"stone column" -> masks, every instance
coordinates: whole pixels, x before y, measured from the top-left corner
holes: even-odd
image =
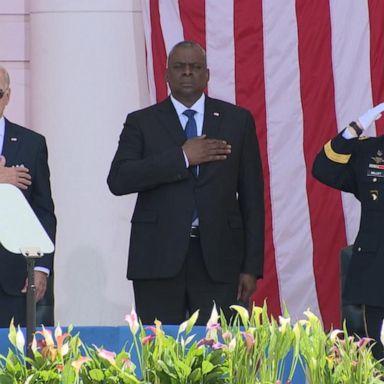
[[[145,70],[145,51],[140,0],[32,0],[30,4],[30,59],[31,79],[30,96],[32,128],[47,137],[53,192],[58,223],[55,263],[55,319],[64,325],[71,323],[78,325],[115,325],[124,323],[124,315],[130,311],[133,297],[130,283],[126,279],[127,251],[129,242],[130,220],[136,196],[115,197],[108,190],[106,180],[112,158],[117,147],[118,139],[127,113],[147,105],[149,100]]]

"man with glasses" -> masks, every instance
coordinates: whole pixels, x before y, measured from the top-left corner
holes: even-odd
[[[6,119],[3,114],[5,109],[9,102],[11,93],[9,75],[6,69],[0,65],[0,183],[6,183],[14,185],[22,191],[38,218],[50,237],[54,242],[56,229],[56,221],[53,201],[51,196],[50,179],[47,157],[47,149],[45,138],[41,135],[28,129],[15,124]],[[8,252],[5,248],[0,245],[0,327],[8,327],[13,317],[15,324],[26,325],[26,304],[27,270],[24,256]],[[47,276],[52,273],[53,263],[53,255],[49,254],[36,261],[35,275],[36,297],[37,301],[41,300],[45,293],[47,285]]]

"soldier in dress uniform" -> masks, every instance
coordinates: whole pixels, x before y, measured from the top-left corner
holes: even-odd
[[[381,103],[351,123],[333,139],[326,143],[315,159],[312,172],[315,178],[329,186],[347,192],[353,193],[361,204],[361,214],[359,231],[353,246],[353,253],[348,272],[344,294],[345,299],[354,304],[362,305],[365,319],[366,335],[376,341],[372,351],[377,359],[382,359],[384,355],[383,346],[380,340],[381,330],[384,317],[384,186],[384,136],[374,137],[368,137],[361,135],[373,122],[379,118],[384,110],[384,103]]]

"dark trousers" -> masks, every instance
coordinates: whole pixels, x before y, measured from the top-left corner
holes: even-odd
[[[380,360],[384,358],[384,352],[383,345],[381,342],[380,337],[384,316],[384,307],[377,307],[366,305],[363,306],[366,332],[367,336],[375,340],[376,343],[373,346],[372,350],[373,354],[376,359]]]
[[[214,302],[219,312],[220,307],[225,313],[226,318],[230,318],[231,312],[228,306],[236,304],[237,289],[238,281],[228,283],[214,282],[210,277],[205,266],[199,237],[191,237],[188,253],[184,264],[181,271],[175,277],[164,279],[134,280],[133,283],[136,309],[137,313],[143,324],[152,324],[155,319],[159,320],[164,324],[180,324],[188,318],[199,308],[199,317],[196,325],[205,325],[210,317]]]
[[[26,295],[15,296],[5,293],[0,286],[0,328],[8,328],[10,324],[12,318],[14,318],[14,325],[26,326]]]

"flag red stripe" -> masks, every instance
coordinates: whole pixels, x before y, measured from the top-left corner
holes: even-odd
[[[165,79],[165,74],[166,62],[167,56],[161,27],[159,9],[159,0],[151,0],[150,3],[151,28],[152,50],[154,73],[156,89],[156,100],[160,101],[167,97],[167,87]]]
[[[180,15],[183,27],[185,40],[188,40],[196,42],[205,48],[206,46],[206,41],[205,34],[206,36],[205,21],[205,0],[196,0],[192,1],[188,0],[179,0]]]
[[[303,115],[304,139],[303,143],[305,160],[307,165],[307,191],[311,222],[311,229],[313,240],[313,261],[319,305],[324,325],[328,328],[333,324],[339,326],[340,301],[339,288],[339,250],[346,245],[343,211],[340,193],[336,191],[331,191],[325,186],[314,180],[311,174],[311,170],[314,158],[323,144],[337,133],[336,115],[334,101],[335,96],[333,82],[330,12],[328,2],[309,2],[305,0],[297,0],[296,4],[299,44],[300,81]],[[322,52],[318,56],[315,52]],[[328,237],[326,242],[324,236]]]
[[[243,0],[234,4],[235,70],[236,92],[236,103],[252,111],[255,118],[262,160],[265,183],[266,221],[265,241],[266,239],[264,278],[258,283],[257,292],[252,296],[257,305],[262,305],[267,298],[269,311],[275,316],[281,313],[279,291],[277,278],[272,235],[272,224],[268,161],[265,95],[263,45],[262,0]],[[253,89],[253,96],[249,97],[249,89]]]
[[[373,104],[375,105],[384,101],[384,36],[383,32],[384,26],[384,2],[381,0],[370,0],[368,3],[369,9],[370,31],[370,59],[371,71]],[[384,119],[381,119],[376,122],[376,127],[377,135],[384,135]]]

